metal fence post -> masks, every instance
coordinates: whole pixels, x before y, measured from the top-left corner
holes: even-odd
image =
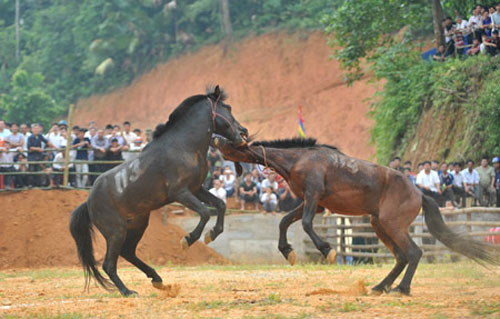
[[[71,139],[71,130],[72,126],[73,114],[74,104],[71,104],[69,108],[69,112],[68,117],[67,140],[65,152],[64,166],[63,185],[63,187],[67,187],[69,179],[69,163],[70,157],[69,155],[72,142]]]

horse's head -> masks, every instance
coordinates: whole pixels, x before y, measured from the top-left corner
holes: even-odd
[[[246,144],[246,140],[248,136],[248,130],[237,121],[232,114],[230,105],[224,103],[225,98],[224,94],[217,85],[213,93],[208,95],[211,103],[213,120],[215,128],[214,129],[214,133],[221,135],[228,139],[236,145],[240,146]]]

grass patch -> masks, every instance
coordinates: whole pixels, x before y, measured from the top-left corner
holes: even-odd
[[[471,315],[475,315],[484,316],[493,314],[500,313],[500,302],[495,302],[477,301],[473,301],[475,302],[470,302],[471,314]]]
[[[60,278],[70,278],[79,276],[83,276],[82,270],[70,269],[40,269],[38,270],[34,270],[14,272],[0,272],[0,282],[8,278],[30,277],[33,280],[47,279]]]
[[[216,300],[214,301],[205,301],[189,304],[188,307],[190,310],[197,311],[201,311],[211,309],[217,309],[225,307],[229,305],[228,303],[220,300]]]

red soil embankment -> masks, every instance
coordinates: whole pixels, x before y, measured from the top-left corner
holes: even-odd
[[[50,191],[32,190],[15,193],[5,193],[0,195],[0,269],[15,268],[30,268],[79,265],[74,241],[69,231],[69,219],[71,212],[87,198],[89,192],[56,190]],[[177,226],[169,224],[162,225],[160,212],[156,211],[152,213],[149,226],[138,248],[138,256],[148,263],[163,264],[170,262],[175,264],[194,265],[206,263],[226,263],[227,261],[213,250],[200,242],[196,243],[187,250],[182,249],[179,242],[185,232]],[[96,230],[95,255],[98,261],[102,261],[105,251],[105,243],[103,237]]]
[[[373,95],[377,87],[362,80],[349,87],[342,80],[343,71],[336,60],[329,59],[332,51],[326,44],[326,38],[321,32],[314,32],[306,35],[301,34],[273,33],[248,39],[232,45],[225,53],[222,45],[208,46],[195,53],[185,55],[160,65],[128,86],[103,95],[98,95],[79,101],[75,113],[76,124],[86,125],[91,120],[97,120],[99,127],[109,123],[120,123],[126,120],[132,121],[134,126],[151,129],[160,122],[166,121],[171,111],[186,97],[203,92],[207,84],[220,84],[229,95],[228,103],[232,105],[235,116],[252,134],[258,133],[257,139],[287,138],[298,135],[298,105],[302,105],[307,136],[316,137],[321,142],[335,145],[349,155],[365,159],[371,158],[375,149],[369,142],[373,121],[366,116],[370,104],[365,100]]]

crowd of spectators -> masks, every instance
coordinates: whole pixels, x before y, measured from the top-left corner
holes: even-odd
[[[401,172],[415,185],[425,194],[434,198],[441,207],[466,207],[466,202],[467,198],[471,198],[472,206],[493,206],[500,207],[500,157],[494,157],[491,161],[492,165],[491,167],[487,157],[482,157],[480,165],[476,166],[474,160],[469,160],[464,164],[460,162],[452,162],[448,163],[435,160],[418,163],[416,173],[412,169],[412,161],[407,161],[401,167],[401,159],[397,156],[389,163],[389,167]]]
[[[116,162],[102,163],[106,161],[118,161],[130,159],[146,145],[141,129],[132,130],[130,122],[123,122],[123,129],[118,125],[109,124],[102,128],[97,127],[94,121],[90,122],[87,128],[73,126],[69,132],[66,120],[55,123],[45,132],[42,125],[38,123],[29,124],[8,123],[0,119],[0,173],[9,173],[2,176],[5,189],[56,186],[62,185],[67,142],[70,138],[69,164],[67,169],[72,173],[68,176],[70,186],[82,188],[91,186],[98,174],[110,169],[118,164]],[[15,174],[21,172],[28,172],[36,174]]]
[[[236,177],[234,163],[225,160],[215,148],[210,148],[208,156],[209,173],[205,182],[205,186],[209,189],[211,193],[226,202],[228,198],[232,198],[239,203],[241,210],[247,209],[262,210],[263,214],[276,214],[276,212],[287,212],[298,206],[302,201],[291,191],[289,186],[284,179],[271,169],[255,164],[241,163],[244,172],[240,178]]]
[[[456,56],[486,54],[494,56],[500,53],[499,41],[500,19],[500,3],[493,7],[486,7],[478,4],[472,11],[471,16],[466,20],[457,14],[455,21],[450,17],[446,17],[442,22],[445,35],[445,45],[440,45],[437,50],[436,54],[433,55],[433,60],[442,61],[451,56]]]

